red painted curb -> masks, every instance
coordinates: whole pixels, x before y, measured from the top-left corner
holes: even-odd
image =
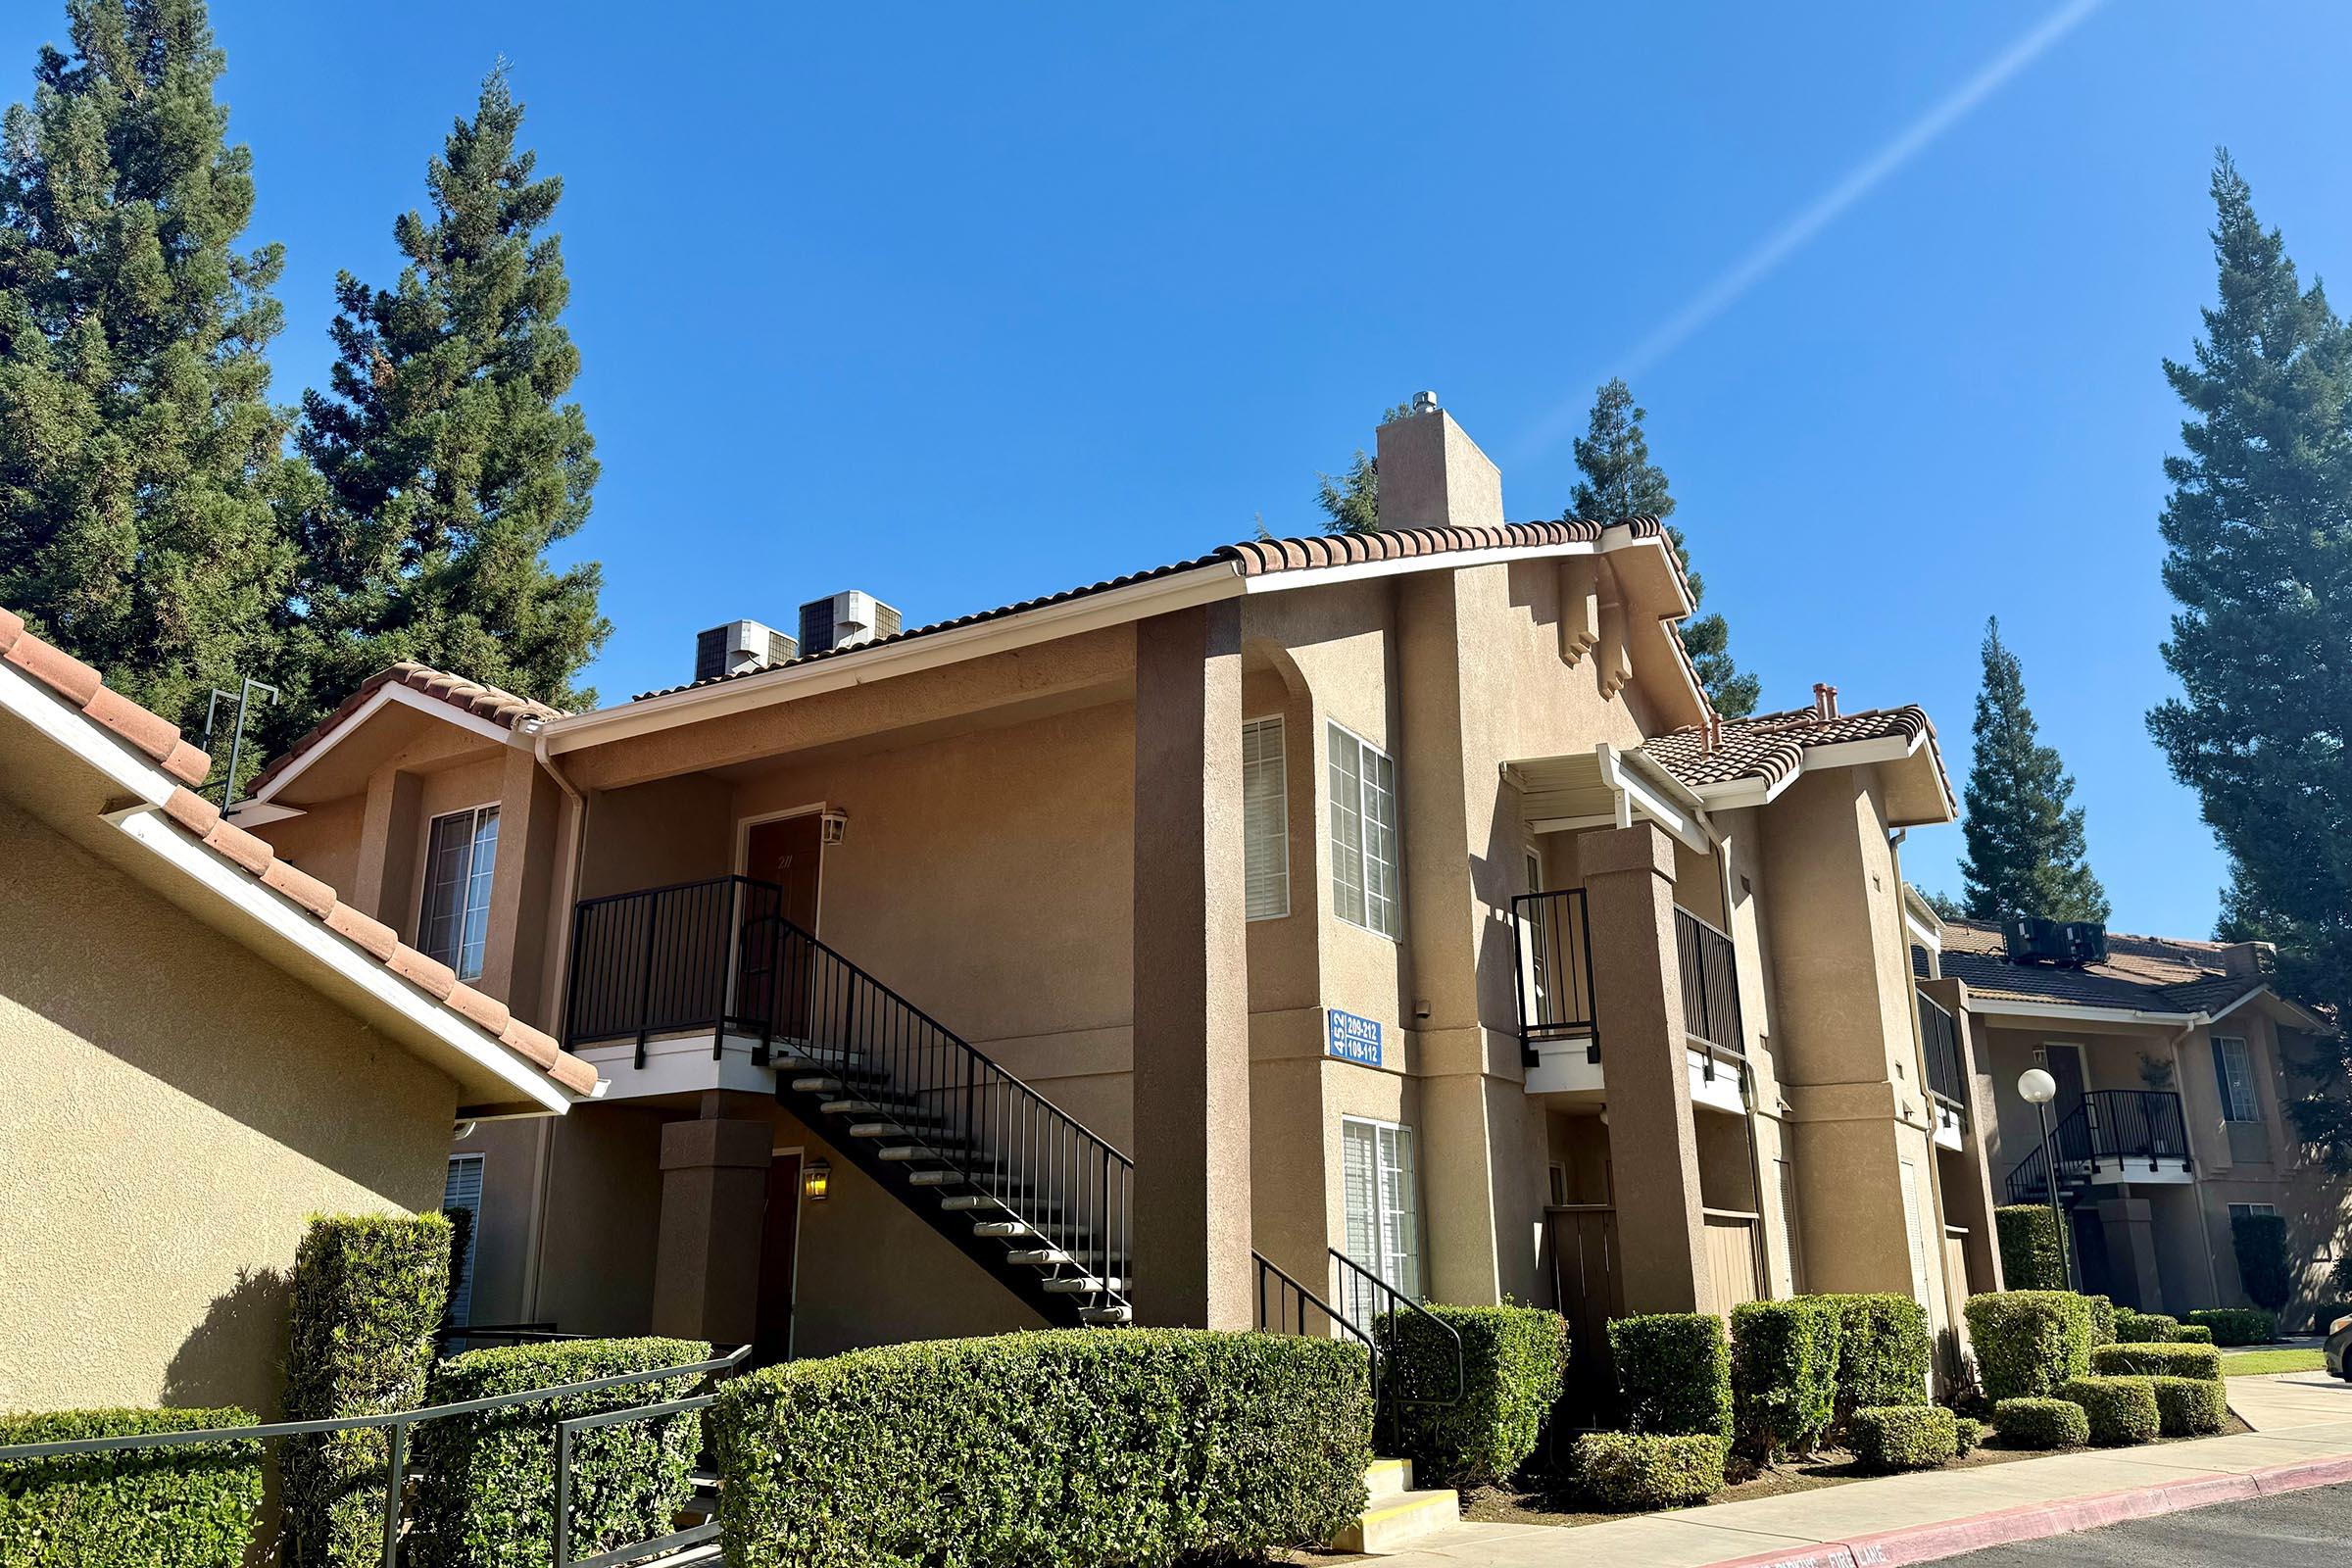
[[[2208,1474],[2121,1492],[2027,1505],[1975,1516],[1861,1536],[1789,1553],[1770,1552],[1721,1560],[1708,1568],[1902,1568],[1986,1547],[2023,1543],[2227,1502],[2352,1482],[2352,1456],[2273,1467],[2244,1475]]]

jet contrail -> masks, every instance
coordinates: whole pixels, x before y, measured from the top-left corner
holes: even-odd
[[[1894,173],[2098,10],[2105,0],[2069,0],[2008,46],[2001,54],[1905,127],[1899,134],[1791,218],[1638,344],[1613,372],[1631,377],[1643,373],[1731,308],[1761,279]],[[1562,403],[1537,423],[1520,444],[1526,454],[1547,447],[1580,425],[1588,415],[1590,393],[1580,392],[1574,400]]]

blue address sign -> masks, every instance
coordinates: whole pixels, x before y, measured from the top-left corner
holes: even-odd
[[[1336,1008],[1328,1008],[1327,1013],[1327,1053],[1330,1057],[1374,1067],[1382,1066],[1382,1026],[1379,1022]]]

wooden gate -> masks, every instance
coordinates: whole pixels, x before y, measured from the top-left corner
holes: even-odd
[[[1569,1324],[1571,1346],[1567,1386],[1553,1422],[1555,1432],[1599,1427],[1614,1419],[1619,1400],[1606,1329],[1609,1320],[1624,1315],[1614,1209],[1609,1204],[1548,1208],[1545,1219],[1557,1303]]]

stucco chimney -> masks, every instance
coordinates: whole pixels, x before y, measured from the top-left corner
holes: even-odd
[[[2226,945],[2220,953],[2225,972],[2232,978],[2259,978],[2276,972],[2276,944],[2257,941],[2247,941]]]
[[[1383,529],[1500,526],[1504,520],[1498,468],[1428,392],[1415,397],[1413,412],[1382,424],[1377,431],[1378,518]]]
[[[1838,717],[1837,686],[1816,682],[1812,688],[1816,699],[1815,708],[1817,717],[1825,721]]]

